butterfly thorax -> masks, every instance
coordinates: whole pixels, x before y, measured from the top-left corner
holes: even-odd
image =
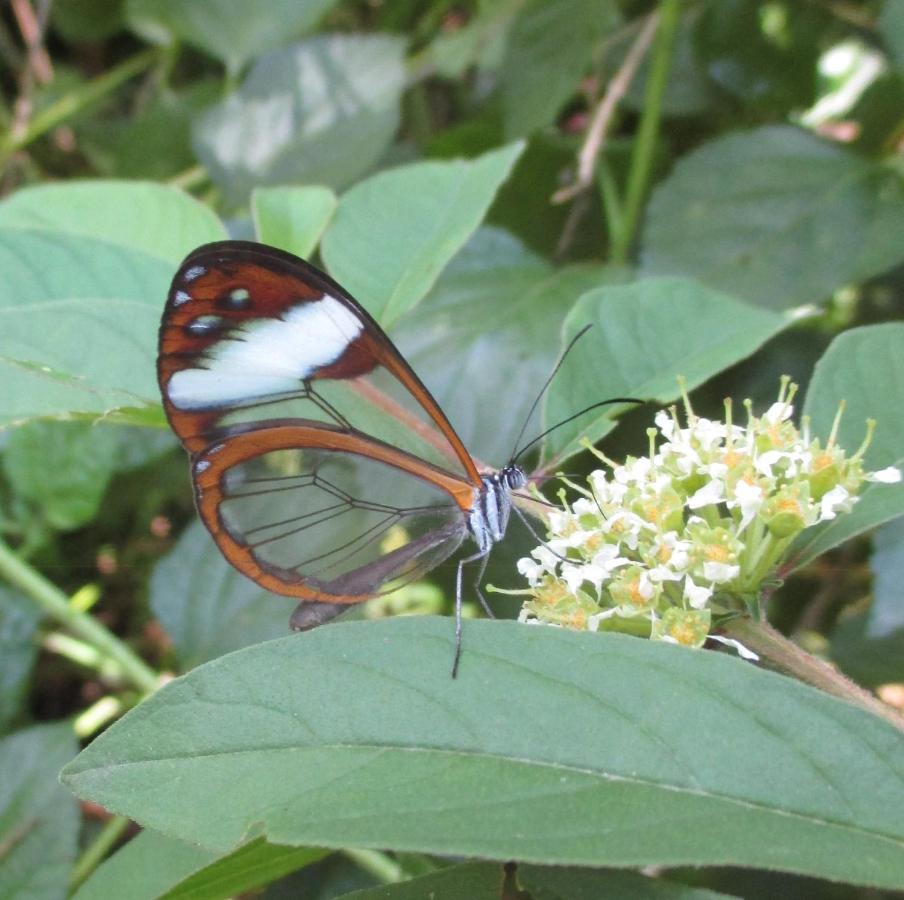
[[[522,468],[514,464],[509,464],[499,471],[481,476],[482,486],[468,517],[469,532],[482,553],[488,551],[492,544],[504,537],[512,506],[511,492],[524,486],[527,482],[527,478]]]

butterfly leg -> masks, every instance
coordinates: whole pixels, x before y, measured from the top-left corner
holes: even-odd
[[[481,570],[485,567],[490,547],[460,560],[457,567],[456,584],[455,615],[455,652],[452,670],[452,678],[456,678],[461,655],[462,637],[462,585],[463,569],[466,564],[479,560],[484,560]]]
[[[481,589],[481,585],[483,581],[489,558],[489,551],[482,556],[478,574],[474,583],[474,589],[480,603],[484,611],[489,618],[496,619],[495,615],[486,600]]]

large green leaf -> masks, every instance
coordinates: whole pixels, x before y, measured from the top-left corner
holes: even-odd
[[[388,147],[398,127],[400,99],[404,84],[404,44],[400,39],[384,35],[334,35],[312,38],[293,47],[267,54],[256,61],[240,89],[199,119],[194,133],[195,152],[232,201],[242,202],[254,186],[296,182],[343,187],[374,166]]]
[[[307,848],[278,847],[257,839],[224,856],[165,836],[150,830],[144,830],[98,869],[76,894],[77,900],[107,900],[114,897],[118,900],[218,900],[256,888],[323,857],[327,851]]]
[[[655,191],[649,206],[641,246],[642,267],[647,274],[686,275],[761,306],[780,309],[820,301],[845,284],[877,275],[904,260],[904,247],[897,236],[904,230],[904,180],[890,169],[858,157],[803,130],[785,125],[720,137],[686,156]]]
[[[130,428],[98,422],[72,421],[32,421],[10,431],[2,456],[2,468],[10,482],[12,491],[32,509],[37,508],[43,521],[55,528],[66,530],[79,527],[95,517],[114,472],[139,467],[170,449],[176,441],[168,431]]]
[[[290,41],[314,27],[336,0],[268,0],[265,11],[241,0],[193,0],[189,3],[179,0],[128,0],[125,13],[129,24],[145,38],[162,43],[179,39],[195,45],[223,61],[232,72],[236,72],[248,61],[263,52]]]
[[[0,204],[0,228],[16,228],[48,231],[50,236],[72,234],[100,240],[168,261],[175,267],[195,246],[226,237],[223,225],[211,210],[180,190],[148,182],[104,181],[77,181],[60,184],[45,184],[22,189]],[[67,260],[55,254],[51,262],[64,268]]]
[[[461,78],[469,67],[476,65],[483,69],[496,69],[504,51],[510,21],[525,0],[495,0],[491,3],[481,4],[476,12],[463,27],[452,30],[444,30],[429,47],[429,57],[440,75],[453,79]]]
[[[441,405],[472,455],[497,467],[507,462],[532,404],[553,366],[560,347],[548,338],[559,333],[562,322],[578,297],[589,289],[624,277],[624,273],[600,266],[579,265],[556,269],[525,249],[513,237],[498,229],[482,228],[442,274],[428,299],[394,328],[392,336]],[[539,416],[529,424],[525,435],[528,439],[540,431]]]
[[[620,18],[617,4],[611,0],[559,0],[553,4],[546,0],[529,0],[516,18],[508,37],[501,75],[506,135],[515,138],[552,123],[563,103],[578,91],[581,79],[592,67],[594,52],[599,41],[619,24]]]
[[[904,322],[854,328],[838,336],[816,366],[807,394],[803,412],[811,417],[812,433],[826,442],[841,400],[847,403],[837,438],[838,445],[853,454],[863,441],[867,417],[877,420],[875,436],[865,456],[865,466],[869,471],[904,465],[904,355]],[[904,514],[904,483],[894,484],[871,483],[865,485],[853,510],[804,533],[794,546],[792,556],[794,567],[800,566],[829,549],[858,534]]]
[[[174,548],[157,564],[150,582],[150,605],[171,638],[183,669],[191,668],[201,663],[250,644],[287,634],[289,616],[297,602],[273,594],[261,588],[226,562],[210,535],[200,521],[195,521],[182,535]]]
[[[77,746],[71,726],[67,723],[31,727],[0,740],[0,897],[30,900],[58,900],[66,895],[71,866],[75,858],[80,818],[77,802],[57,780],[58,770],[76,754]]]
[[[165,686],[103,734],[63,771],[63,780],[79,795],[169,835],[225,852],[253,833],[279,844],[384,848],[549,864],[616,866],[729,864],[807,873],[826,878],[895,888],[904,880],[904,759],[901,733],[885,721],[811,688],[728,657],[613,634],[597,635],[498,621],[467,622],[460,677],[449,678],[454,642],[451,620],[414,617],[366,623],[342,623],[249,648],[214,661]]]
[[[20,711],[33,664],[37,655],[36,631],[41,617],[40,610],[34,602],[4,586],[0,586],[0,661],[0,733],[4,732],[9,724]]]
[[[257,239],[263,243],[271,245],[306,258],[314,250],[334,213],[338,202],[334,193],[327,188],[317,186],[303,187],[280,186],[271,188],[258,188],[252,194],[251,201]]]
[[[14,228],[0,229],[0,269],[5,274],[0,284],[0,371],[5,389],[0,393],[0,424],[34,417],[81,413],[104,413],[117,408],[156,405],[155,352],[160,313],[172,273],[170,264],[133,249],[74,234]]]
[[[490,152],[474,160],[433,161],[417,163],[382,172],[355,186],[342,197],[335,219],[323,240],[321,253],[332,275],[339,281],[386,326],[414,307],[433,285],[441,271],[479,226],[501,184],[507,177],[524,146],[520,142]]]
[[[212,76],[195,80],[176,90],[163,86],[156,91],[151,102],[126,118],[118,107],[103,117],[94,115],[83,117],[76,123],[75,132],[79,149],[98,173],[111,178],[167,180],[182,175],[196,166],[197,160],[191,144],[191,131],[195,120],[208,106],[222,99],[222,81]]]
[[[13,430],[2,456],[2,467],[16,495],[38,508],[43,519],[53,527],[64,530],[76,528],[92,520],[96,514],[116,466],[120,451],[120,435],[117,429],[83,422],[47,422],[35,421]]]
[[[582,296],[565,322],[564,337],[567,342],[589,323],[595,327],[576,345],[568,361],[553,381],[548,395],[544,418],[547,423],[559,422],[585,406],[607,398],[629,397],[666,403],[678,397],[678,376],[683,375],[691,389],[747,356],[791,322],[791,317],[751,306],[690,281],[664,278],[643,280],[629,285],[599,288]],[[595,442],[614,428],[613,416],[625,407],[617,405],[597,410],[592,417],[582,417],[554,432],[549,447],[548,469],[580,449],[578,441],[583,435]]]

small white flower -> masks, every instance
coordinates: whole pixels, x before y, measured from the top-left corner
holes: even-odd
[[[786,454],[781,451],[775,450],[769,450],[758,455],[754,461],[755,469],[761,474],[768,478],[773,478],[773,468]]]
[[[897,467],[889,467],[875,472],[867,473],[866,480],[872,482],[876,482],[888,484],[899,483],[902,479],[902,473]]]
[[[706,580],[715,583],[721,583],[728,582],[737,577],[740,572],[740,566],[717,562],[704,562],[703,571],[703,575]]]
[[[738,534],[743,532],[756,515],[762,505],[764,496],[762,487],[756,484],[751,484],[742,478],[736,485],[734,491],[735,499],[727,502],[729,508],[740,507],[742,516],[738,529]]]
[[[789,419],[793,412],[793,406],[785,402],[779,402],[772,404],[763,417],[770,425],[773,425]]]
[[[654,421],[656,426],[666,439],[671,440],[676,428],[676,424],[674,420],[667,410],[659,410],[654,417]]]
[[[727,434],[726,425],[722,422],[699,418],[695,422],[692,430],[694,437],[705,450],[709,450],[715,445],[724,440]]]
[[[687,506],[691,509],[697,509],[706,506],[718,503],[725,500],[724,487],[724,482],[718,479],[714,479],[706,484],[698,490],[687,500]]]
[[[571,505],[576,516],[592,515],[599,516],[600,512],[599,508],[595,502],[591,499],[586,497],[580,497]]]
[[[589,565],[562,564],[561,577],[572,594],[576,594],[578,590],[585,581],[597,582],[597,591],[602,580],[603,572],[597,567]]]
[[[712,596],[713,592],[713,588],[702,585],[696,585],[693,581],[690,576],[686,576],[683,595],[691,607],[698,610],[704,608]]]
[[[751,661],[758,661],[760,657],[755,653],[736,640],[712,634],[708,634],[708,639],[715,641],[734,648],[742,658]]]
[[[619,556],[619,548],[614,544],[606,544],[597,551],[592,558],[592,564],[599,567],[604,570],[607,576],[613,571],[619,567],[629,563],[631,561],[625,557]]]
[[[848,491],[842,485],[837,485],[822,496],[820,503],[820,508],[819,521],[824,521],[834,519],[837,511],[846,507],[850,496]]]
[[[531,587],[536,587],[545,571],[544,567],[531,558],[522,558],[517,561],[516,566],[517,570],[522,576],[526,578]]]
[[[664,565],[659,565],[649,569],[649,577],[651,581],[658,584],[664,581],[678,581],[683,577],[683,573],[677,572]]]
[[[600,622],[612,617],[618,613],[618,608],[611,608],[595,614],[588,617],[587,622],[587,629],[594,632],[598,630]]]

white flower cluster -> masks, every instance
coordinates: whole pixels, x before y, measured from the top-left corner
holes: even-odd
[[[810,437],[806,419],[801,434],[790,420],[796,387],[784,378],[778,399],[762,417],[754,417],[748,400],[746,426],[732,424],[730,400],[725,403],[725,422],[696,417],[685,394],[686,427],[681,427],[675,407],[659,412],[651,429],[649,457],[629,458],[621,466],[602,457],[612,472],[593,471],[587,489],[562,479],[582,496],[569,505],[560,491],[563,509],[550,514],[548,541],[517,564],[529,584],[520,620],[588,630],[618,630],[699,647],[709,635],[712,616],[753,605],[792,541],[804,529],[850,510],[863,481],[896,482],[902,477],[897,468],[864,474],[861,462],[875,424],[869,421],[864,445],[850,458],[834,443],[842,407],[826,447]]]

